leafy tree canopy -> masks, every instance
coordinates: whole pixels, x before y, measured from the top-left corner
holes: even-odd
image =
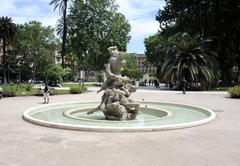
[[[60,81],[62,80],[62,76],[63,78],[67,73],[60,65],[52,64],[54,65],[50,65],[45,69],[44,76],[45,79],[51,82]]]
[[[204,51],[211,52],[215,52],[214,57],[212,53],[212,58],[216,58],[218,65],[217,65],[221,75],[221,80],[223,81],[223,85],[229,84],[233,66],[237,66],[240,68],[240,64],[238,60],[240,56],[240,35],[239,31],[240,27],[240,5],[238,1],[224,0],[226,1],[202,0],[190,0],[186,1],[180,0],[165,0],[166,6],[158,12],[156,19],[160,25],[160,31],[153,36],[151,36],[145,40],[146,54],[149,62],[161,65],[165,62],[165,57],[169,55],[168,51],[172,50],[172,46],[169,43],[169,39],[177,35],[175,34],[186,33],[192,37],[194,36],[199,38],[202,42],[206,42],[209,44],[204,46]],[[240,77],[239,69],[237,77]]]
[[[188,32],[191,36],[198,35],[204,40],[211,39],[212,41],[210,46],[211,50],[217,53],[217,60],[219,64],[223,82],[227,83],[231,74],[233,65],[240,66],[240,63],[232,63],[236,61],[236,55],[240,57],[240,41],[239,43],[240,35],[239,31],[240,27],[240,4],[238,1],[226,0],[222,1],[208,0],[190,0],[186,1],[178,0],[166,0],[166,6],[162,9],[160,9],[155,19],[160,23],[161,35],[165,35],[170,36],[178,32]]]
[[[18,30],[13,47],[13,54],[15,55],[16,61],[19,67],[19,73],[24,80],[33,79],[41,79],[43,75],[43,71],[45,67],[54,62],[56,46],[56,39],[54,33],[54,29],[49,26],[47,27],[41,26],[43,25],[39,22],[34,21],[27,23],[17,26]]]
[[[14,37],[16,33],[16,25],[13,23],[11,18],[7,17],[1,17],[0,20],[0,40],[2,40],[3,47],[2,45],[3,51],[3,55],[2,59],[3,67],[3,82],[6,83],[7,81],[7,60],[6,62],[7,47],[11,46],[10,45],[10,42]]]
[[[109,46],[116,45],[120,50],[124,51],[126,50],[126,46],[130,38],[129,34],[130,30],[130,25],[126,19],[122,14],[117,12],[117,7],[113,0],[103,0],[99,1],[95,0],[75,0],[70,10],[69,18],[70,34],[73,48],[78,57],[80,63],[84,63],[88,69],[97,70],[102,70],[109,56],[107,49]]]
[[[125,64],[124,68],[133,69],[137,69],[138,67],[137,61],[138,62],[136,54],[132,53],[128,53],[130,54],[125,54],[124,59],[125,57],[126,62],[126,66]]]

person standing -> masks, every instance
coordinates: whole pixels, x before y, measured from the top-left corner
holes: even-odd
[[[48,104],[49,102],[49,98],[50,92],[49,87],[45,82],[43,89],[42,90],[44,100],[45,101],[43,102]]]
[[[185,78],[183,78],[182,85],[183,94],[187,93],[186,92],[187,82]]]

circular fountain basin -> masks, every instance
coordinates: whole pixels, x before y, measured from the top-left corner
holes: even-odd
[[[140,113],[135,120],[119,121],[114,121],[106,120],[102,112],[100,111],[93,113],[95,114],[87,115],[87,112],[95,108],[99,105],[99,102],[72,102],[70,103],[62,103],[45,105],[32,108],[24,112],[23,119],[29,122],[40,125],[50,127],[56,128],[77,130],[94,131],[152,131],[163,130],[176,129],[196,126],[207,123],[215,118],[215,113],[210,110],[204,108],[193,106],[174,103],[150,102],[140,102]]]

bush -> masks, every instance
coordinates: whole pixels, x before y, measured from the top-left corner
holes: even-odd
[[[32,87],[32,85],[30,84],[19,84],[16,86],[16,90],[25,91],[31,91]]]
[[[30,84],[27,84],[25,88],[27,92],[28,91],[31,91],[32,87]]]
[[[14,90],[10,88],[6,88],[8,89],[3,89],[3,96],[6,97],[15,97],[16,95],[16,94],[15,90]]]
[[[71,87],[70,89],[70,93],[73,94],[78,94],[82,93],[79,87]]]
[[[240,98],[240,86],[238,85],[239,86],[235,86],[228,89],[228,93],[230,94],[230,97],[235,98]]]
[[[122,75],[125,76],[126,76],[132,79],[141,80],[143,78],[143,74],[137,69],[132,69],[124,68],[123,72],[122,70]]]
[[[11,86],[15,86],[16,85],[12,82],[11,82],[7,85]]]
[[[14,83],[9,83],[11,84],[3,84],[2,89],[2,95],[5,97],[12,97],[16,96],[16,87]]]
[[[103,82],[104,80],[103,74],[101,73],[97,73],[96,76],[96,81],[99,83]]]
[[[66,74],[66,72],[60,65],[54,64],[52,65],[51,65],[46,68],[44,73],[43,74],[45,78],[46,79],[52,82],[56,82],[62,80],[62,76],[63,78]]]

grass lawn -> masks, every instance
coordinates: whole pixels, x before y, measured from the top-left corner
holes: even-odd
[[[42,95],[42,93],[40,89],[36,89],[32,87],[35,85],[23,84],[7,84],[3,85],[0,85],[1,88],[2,86],[3,91],[8,92],[8,93],[13,95],[14,96],[25,96],[38,95]],[[76,88],[80,88],[80,92],[81,91],[83,91],[87,90],[88,87],[97,86],[93,84],[84,84],[84,90],[83,90],[81,85],[81,88],[80,85],[77,83],[73,83],[69,82],[71,83],[63,83],[62,86],[63,87]],[[58,90],[53,89],[51,90],[50,88],[50,93],[54,95],[66,94],[70,94],[70,90],[62,89],[56,89]]]
[[[227,90],[231,87],[216,87],[210,90],[211,91],[229,91]]]

